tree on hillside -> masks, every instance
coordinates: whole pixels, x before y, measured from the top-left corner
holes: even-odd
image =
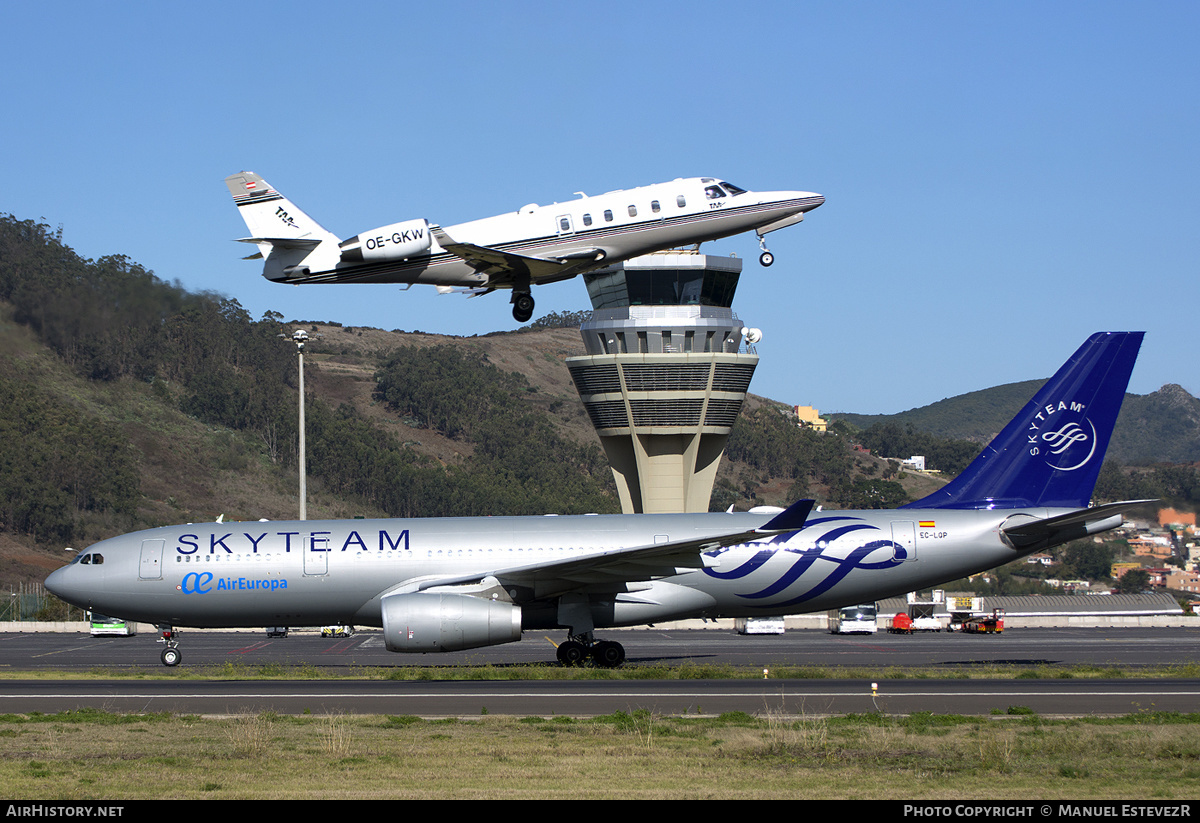
[[[1143,568],[1127,570],[1119,579],[1115,590],[1122,594],[1136,594],[1150,589],[1150,577],[1148,572]]]

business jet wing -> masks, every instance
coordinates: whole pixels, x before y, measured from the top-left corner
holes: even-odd
[[[528,256],[479,245],[454,241],[440,226],[430,226],[431,234],[441,248],[461,258],[478,273],[489,275],[489,286],[502,287],[524,282],[535,283],[542,280],[561,278],[571,262],[576,261],[578,255],[572,254],[565,257],[545,258]],[[589,252],[587,256],[588,261],[594,259],[594,254]]]
[[[474,584],[493,577],[506,588],[517,587],[532,590],[534,599],[553,597],[569,591],[618,591],[626,584],[670,576],[713,565],[712,560],[704,556],[705,552],[801,529],[815,504],[814,500],[800,500],[762,526],[753,529],[618,549],[581,558],[571,558],[489,571],[468,576],[423,579],[396,591],[423,591],[436,588]]]

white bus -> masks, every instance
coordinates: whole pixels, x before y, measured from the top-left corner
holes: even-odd
[[[849,634],[856,633],[875,634],[877,630],[877,617],[878,607],[877,603],[872,603],[844,607],[829,613],[829,629],[832,634]]]

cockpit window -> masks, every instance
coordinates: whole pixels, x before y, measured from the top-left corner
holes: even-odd
[[[724,181],[720,184],[733,196],[746,193],[746,190]]]
[[[725,192],[718,186],[714,185],[710,185],[705,188],[706,197],[711,200],[722,198],[726,196]]]

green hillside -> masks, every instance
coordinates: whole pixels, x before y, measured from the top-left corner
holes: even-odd
[[[1200,399],[1192,396],[1179,385],[1169,384],[1148,395],[1126,395],[1107,456],[1127,465],[1144,465],[1156,463],[1191,463],[1200,461]],[[847,422],[860,429],[868,429],[879,424],[893,424],[946,438],[967,440],[980,444],[988,442],[1021,408],[1043,384],[1043,379],[1008,384],[945,399],[929,405],[892,415],[862,415],[838,413],[829,416]]]
[[[497,515],[620,511],[610,470],[563,361],[584,351],[577,331],[547,317],[523,331],[466,338],[345,327],[333,322],[285,321],[275,312],[254,320],[235,300],[211,294],[192,295],[119,255],[88,261],[62,246],[45,225],[0,216],[0,581],[38,580],[64,560],[63,550],[131,530],[224,516],[226,520],[283,519],[297,514],[297,367],[294,345],[279,337],[300,326],[314,335],[306,356],[309,517]],[[721,470],[713,506],[784,505],[803,493],[831,505],[887,506],[930,491],[937,481],[914,477],[900,484],[884,460],[852,455],[847,444],[791,426],[785,406],[751,397]]]
[[[306,355],[309,518],[619,512],[614,483],[599,443],[563,361],[584,352],[574,316],[544,318],[525,330],[466,338],[347,327],[331,321],[288,321],[272,311],[255,320],[234,299],[187,292],[120,255],[87,261],[59,243],[47,226],[0,215],[0,585],[40,580],[69,557],[62,550],[138,529],[182,522],[295,518],[298,508],[297,360],[289,332],[302,327],[313,336]],[[712,508],[784,505],[804,496],[830,507],[891,507],[930,493],[942,479],[899,471],[890,448],[920,447],[947,474],[966,464],[976,446],[895,426],[860,430],[842,421],[824,436],[796,427],[788,406],[751,395],[729,442],[712,498]],[[1168,475],[1156,471],[1105,473],[1108,494],[1200,500],[1194,467]],[[1174,431],[1176,417],[1160,417],[1168,398],[1141,411],[1147,438]]]

